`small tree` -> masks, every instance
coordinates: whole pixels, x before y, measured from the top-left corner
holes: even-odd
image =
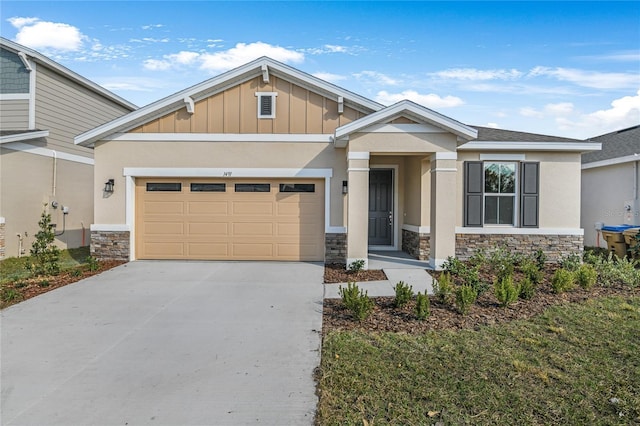
[[[51,221],[51,215],[45,210],[42,212],[40,221],[38,222],[39,230],[35,235],[35,240],[30,251],[31,257],[31,262],[27,264],[27,268],[36,275],[54,275],[58,274],[60,269],[59,263],[59,258],[60,252],[58,248],[54,243],[55,235]]]

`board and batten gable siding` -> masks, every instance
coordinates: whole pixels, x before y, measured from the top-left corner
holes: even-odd
[[[74,154],[93,157],[93,149],[75,145],[73,141],[75,136],[130,112],[127,108],[119,105],[110,100],[43,66],[38,66],[36,77],[36,128],[49,130],[48,148]]]
[[[29,99],[20,99],[16,100],[0,100],[0,129],[5,130],[21,130],[28,129],[29,121]]]
[[[132,133],[219,133],[252,134],[333,134],[336,128],[366,115],[345,105],[343,114],[339,114],[337,101],[323,96],[275,76],[271,76],[269,83],[264,83],[261,77],[257,77],[202,100],[195,102],[194,114],[190,114],[183,108],[131,130]],[[256,92],[276,92],[276,117],[272,119],[257,119],[257,99]]]

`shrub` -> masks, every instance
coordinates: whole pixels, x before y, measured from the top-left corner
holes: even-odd
[[[596,284],[597,280],[598,274],[594,266],[589,264],[582,264],[575,273],[575,279],[579,285],[583,288],[588,290]]]
[[[41,288],[49,287],[50,283],[49,281],[45,279],[38,282],[38,286],[43,287]]]
[[[569,271],[573,272],[577,271],[582,263],[580,255],[576,253],[572,253],[560,259],[559,261],[561,268]]]
[[[477,299],[478,295],[476,291],[472,286],[466,285],[462,285],[457,288],[455,292],[455,300],[456,306],[461,314],[466,315],[469,311]]]
[[[616,266],[616,270],[618,277],[619,281],[626,285],[633,287],[637,287],[640,283],[640,272],[637,268],[639,261],[634,259],[630,259],[626,257],[619,260],[619,257]]]
[[[0,301],[3,303],[12,303],[12,302],[21,300],[22,296],[19,291],[13,288],[7,287],[2,289],[0,293],[1,299]]]
[[[597,272],[598,276],[598,280],[601,285],[607,287],[620,283],[634,287],[640,286],[640,272],[637,268],[638,260],[624,258],[620,259],[611,252],[609,252],[606,258],[593,254],[589,253],[585,255],[585,262],[593,265]]]
[[[365,264],[365,260],[363,259],[358,259],[351,262],[348,266],[348,270],[351,272],[356,274],[363,270]]]
[[[534,256],[539,269],[541,270],[544,269],[547,258],[547,257],[543,250],[541,249],[537,249]]]
[[[519,266],[520,271],[529,279],[532,285],[537,285],[541,282],[543,277],[543,273],[540,269],[538,264],[534,261],[530,259],[525,259]]]
[[[506,277],[513,274],[516,265],[520,263],[522,259],[520,255],[509,250],[505,247],[500,247],[491,253],[489,259],[489,263],[493,271],[499,279]]]
[[[512,275],[508,275],[501,278],[496,279],[494,286],[494,293],[501,307],[506,307],[514,302],[518,299],[520,292],[520,286],[515,284]]]
[[[86,258],[86,262],[90,271],[94,272],[98,270],[99,268],[99,264],[98,260],[94,257],[93,256],[89,256]]]
[[[450,256],[443,264],[443,271],[450,273],[451,277],[456,277],[458,282],[461,284],[468,285],[474,288],[477,294],[483,294],[490,286],[486,283],[481,281],[479,277],[478,267],[470,266],[456,258]]]
[[[430,313],[430,302],[429,298],[426,293],[424,294],[418,292],[416,299],[416,315],[419,320],[425,320],[429,317]]]
[[[396,307],[401,307],[405,305],[412,299],[414,294],[411,286],[407,284],[400,280],[394,287],[395,295],[395,299],[394,303]]]
[[[551,285],[554,292],[558,294],[570,290],[574,285],[574,279],[575,281],[574,273],[571,271],[562,268],[555,271],[551,281]]]
[[[446,272],[443,272],[438,279],[433,281],[434,294],[439,301],[444,304],[450,304],[453,291],[453,285],[450,273]]]
[[[350,310],[359,321],[365,320],[371,313],[373,309],[374,303],[368,296],[368,292],[361,290],[354,282],[349,282],[346,289],[341,286],[339,288],[339,293],[346,308]]]
[[[530,277],[525,275],[520,284],[520,292],[519,297],[524,300],[529,300],[534,296],[536,286],[535,286]]]
[[[39,227],[39,231],[35,234],[35,238],[30,251],[32,263],[27,264],[27,269],[35,275],[54,275],[58,274],[60,269],[59,262],[59,249],[54,245],[55,235],[51,221],[51,215],[44,210],[41,215],[41,219],[38,223]]]

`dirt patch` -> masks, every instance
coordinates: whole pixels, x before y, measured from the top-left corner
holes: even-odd
[[[569,292],[558,294],[553,293],[548,285],[542,284],[531,300],[520,300],[507,308],[500,307],[491,289],[481,295],[468,314],[463,316],[454,307],[441,304],[434,297],[430,297],[431,309],[429,318],[423,321],[416,319],[414,300],[401,308],[394,307],[394,297],[374,298],[375,306],[371,316],[362,322],[354,318],[349,310],[344,307],[340,299],[324,299],[323,318],[323,334],[333,331],[360,330],[371,332],[397,332],[411,334],[420,334],[430,330],[461,329],[475,329],[481,326],[507,322],[520,319],[526,319],[541,313],[550,306],[567,303],[580,303],[592,298],[607,296],[640,296],[640,288],[633,289],[627,286],[599,287],[588,290],[577,288]]]
[[[324,272],[324,283],[337,283],[356,282],[373,281],[386,280],[387,278],[382,270],[364,270],[356,272],[347,271],[345,265],[341,264],[326,264]]]
[[[2,284],[2,300],[0,303],[0,307],[4,308],[47,292],[67,285],[100,273],[125,263],[124,261],[119,261],[111,260],[109,261],[99,261],[96,270],[90,270],[88,266],[84,265],[73,269],[64,271],[54,276],[47,276],[19,279],[12,282]]]

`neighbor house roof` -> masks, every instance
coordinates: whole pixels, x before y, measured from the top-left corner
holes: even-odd
[[[575,139],[532,133],[475,126],[471,126],[478,131],[478,138],[459,146],[458,150],[480,150],[503,151],[523,150],[526,151],[558,151],[587,152],[599,150],[601,148],[600,143]]]
[[[136,110],[137,106],[82,76],[61,65],[42,54],[34,50],[4,38],[0,36],[0,47],[11,51],[15,53],[22,53],[35,61],[65,76],[86,88],[105,97],[114,102],[130,110]]]
[[[609,161],[610,162],[615,160],[640,161],[640,125],[635,126],[598,136],[590,139],[592,142],[600,142],[603,150],[582,155],[582,163],[584,164]],[[627,162],[625,161],[617,161],[620,162]]]
[[[0,144],[30,140],[41,138],[49,136],[49,130],[32,129],[34,130],[0,130]]]
[[[383,105],[332,84],[277,61],[267,57],[262,57],[162,99],[80,135],[75,138],[75,143],[80,145],[89,146],[101,139],[114,133],[125,132],[154,119],[160,117],[184,107],[186,103],[196,102],[261,75],[267,80],[271,74],[284,79],[326,97],[343,101],[345,105],[368,114],[383,109]]]
[[[585,141],[581,140],[540,134],[492,128],[476,126],[471,126],[478,130],[477,141],[507,141],[530,142],[572,142],[581,143]]]

